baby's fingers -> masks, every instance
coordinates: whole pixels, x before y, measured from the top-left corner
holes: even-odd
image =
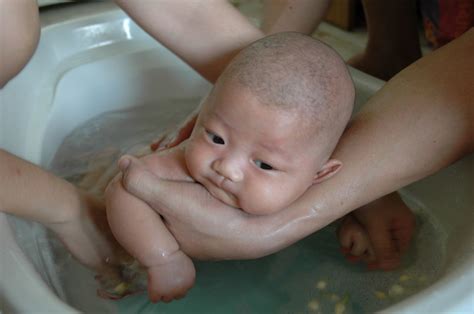
[[[178,145],[185,140],[188,139],[191,134],[195,124],[197,118],[197,114],[194,114],[184,122],[184,124],[179,127],[177,131],[173,132],[169,132],[163,136],[155,142],[150,145],[151,150],[154,151],[160,149],[165,149],[177,146]]]
[[[150,149],[153,151],[164,149],[169,148],[167,147],[171,147],[174,145],[170,145],[176,140],[177,137],[176,132],[171,132],[173,133],[168,133],[163,135],[158,139],[150,145]]]

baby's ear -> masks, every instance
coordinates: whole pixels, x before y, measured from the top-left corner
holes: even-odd
[[[340,170],[342,166],[342,162],[338,160],[334,159],[329,159],[323,166],[316,174],[313,179],[313,184],[317,184],[322,182],[330,178],[334,175]]]

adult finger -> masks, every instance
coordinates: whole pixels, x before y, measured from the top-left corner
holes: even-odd
[[[163,180],[158,177],[146,169],[142,162],[134,157],[126,155],[119,159],[118,165],[122,173],[122,184],[127,191],[128,191],[149,204],[161,214],[168,214],[167,210],[170,206],[181,202],[182,197],[179,197],[180,186],[173,181]]]
[[[188,223],[192,225],[200,224],[210,227],[227,218],[234,218],[236,210],[229,210],[228,207],[210,195],[205,188],[194,182],[178,181],[174,181],[162,179],[146,169],[142,162],[134,157],[126,155],[119,160],[119,168],[122,172],[122,184],[127,191],[149,204],[154,210],[168,218],[174,218],[179,221]],[[215,219],[210,219],[209,215],[216,217]],[[199,207],[199,211],[193,210]]]

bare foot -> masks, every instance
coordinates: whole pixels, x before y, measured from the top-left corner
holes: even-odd
[[[400,266],[402,257],[410,245],[414,232],[416,224],[415,217],[409,208],[406,206],[397,193],[391,193],[356,210],[348,216],[345,217],[338,234],[341,245],[346,256],[350,260],[362,260],[368,264],[369,269],[392,270]]]
[[[177,251],[168,257],[166,263],[154,265],[148,268],[148,291],[149,297],[152,302],[157,302],[162,301],[167,303],[175,299],[180,299],[184,297],[189,289],[194,285],[195,277],[195,269],[191,259],[181,251]]]
[[[368,233],[362,225],[351,215],[347,215],[343,220],[338,230],[338,238],[344,255],[349,261],[354,262],[361,260],[368,263],[375,261],[375,256],[373,251]]]

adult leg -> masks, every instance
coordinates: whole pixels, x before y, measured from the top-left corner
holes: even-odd
[[[368,42],[365,51],[360,55],[354,57],[348,61],[349,64],[362,71],[384,80],[388,80],[407,66],[421,57],[421,52],[417,24],[416,0],[389,0],[385,1],[373,0],[362,0],[367,23],[368,35]]]

